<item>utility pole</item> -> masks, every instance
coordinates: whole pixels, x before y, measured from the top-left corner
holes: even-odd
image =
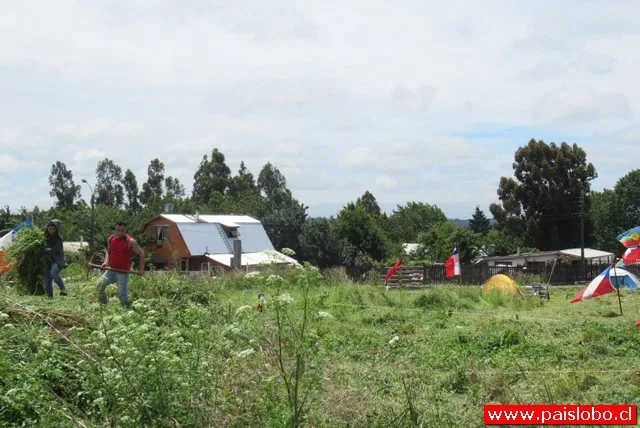
[[[585,197],[584,184],[585,183],[581,182],[580,193],[580,234],[581,256],[581,261],[580,259],[581,267],[581,276],[583,281],[586,281],[586,261],[584,255],[585,240],[584,233],[584,207]]]
[[[95,196],[93,188],[89,184],[86,179],[80,180],[89,187],[91,191],[91,199],[90,204],[91,202],[90,226],[89,249],[90,258],[95,252],[95,243],[94,245],[95,239],[94,223],[95,213]]]

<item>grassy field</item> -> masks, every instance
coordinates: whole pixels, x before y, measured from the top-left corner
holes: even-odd
[[[101,309],[94,291],[96,275],[87,280],[82,269],[74,265],[63,272],[71,295],[49,301],[39,296],[20,296],[4,284],[0,293],[0,426],[76,427],[81,426],[280,427],[290,425],[352,427],[392,426],[483,427],[483,403],[637,403],[640,398],[640,330],[633,325],[640,316],[640,294],[630,291],[622,291],[624,316],[619,316],[616,294],[570,305],[569,301],[580,289],[552,289],[550,302],[534,296],[522,298],[482,293],[480,288],[441,286],[419,291],[391,290],[369,284],[354,285],[338,273],[324,279],[311,267],[280,276],[273,273],[250,278],[232,275],[207,282],[186,281],[172,275],[132,278],[130,285],[133,308],[126,312],[114,297]],[[261,289],[268,296],[264,312],[255,311]]]

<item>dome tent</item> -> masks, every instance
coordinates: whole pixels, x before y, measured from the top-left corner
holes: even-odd
[[[483,284],[482,289],[483,292],[499,292],[505,294],[517,295],[522,297],[522,293],[520,289],[518,284],[512,279],[508,276],[503,274],[496,274],[491,277]]]

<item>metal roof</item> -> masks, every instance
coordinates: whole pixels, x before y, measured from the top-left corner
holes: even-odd
[[[241,266],[253,266],[262,264],[277,263],[281,263],[300,264],[294,259],[275,251],[266,251],[262,252],[243,253],[241,256]],[[207,257],[230,268],[232,254],[209,254]]]
[[[195,221],[181,214],[161,214],[161,216],[167,219],[176,223],[195,223]]]
[[[518,258],[538,258],[542,257],[566,255],[575,258],[581,258],[581,248],[573,248],[571,249],[549,251],[529,252],[525,252],[518,254],[514,254],[503,256],[498,256],[486,257],[482,260],[491,261],[510,260]],[[584,255],[585,259],[610,258],[616,256],[612,253],[589,248],[584,248]]]
[[[613,253],[603,251],[589,248],[584,248],[584,254],[585,258],[589,259],[596,258],[610,258],[616,255]],[[561,253],[576,258],[574,257],[581,258],[581,248],[573,248],[569,249],[561,250]]]
[[[244,215],[200,215],[199,217],[200,221],[204,221],[210,223],[218,223],[226,225],[229,224],[229,225],[234,224],[236,225],[240,223],[253,223],[260,224],[260,221],[251,217]]]
[[[259,223],[241,223],[238,229],[238,238],[242,244],[242,253],[250,253],[259,252],[267,250],[275,250],[262,224],[258,222]],[[231,248],[233,248],[233,243],[231,243]],[[232,242],[235,239],[231,239]]]
[[[192,256],[203,255],[207,252],[213,254],[224,254],[231,253],[231,249],[225,233],[218,224],[200,223],[177,223],[178,228],[191,255]]]

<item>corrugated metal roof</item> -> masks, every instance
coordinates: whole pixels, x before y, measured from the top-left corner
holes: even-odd
[[[259,252],[267,250],[275,250],[268,236],[261,223],[257,223],[241,223],[238,229],[238,239],[241,240],[243,253],[250,253]],[[231,248],[233,248],[233,244],[231,241]],[[231,239],[232,242],[235,239]]]
[[[571,249],[549,251],[529,252],[504,256],[494,256],[485,258],[482,260],[490,261],[511,260],[517,258],[536,258],[552,256],[559,256],[563,254],[575,258],[581,258],[581,248],[573,248]],[[585,248],[584,253],[585,259],[605,258],[610,257],[614,257],[613,253],[603,251],[589,248]]]
[[[200,215],[199,217],[201,221],[204,221],[210,223],[230,224],[249,223],[256,223],[260,224],[260,221],[251,217],[244,215]]]
[[[161,214],[161,216],[173,222],[178,223],[194,223],[196,222],[182,214]]]
[[[589,259],[596,258],[606,258],[615,257],[614,253],[607,252],[599,250],[588,248],[584,248],[584,254],[585,258]],[[562,250],[561,253],[568,255],[572,257],[576,257],[581,258],[581,248],[573,248],[571,249]]]
[[[192,256],[202,255],[207,251],[212,254],[231,253],[225,236],[221,235],[220,226],[216,224],[202,223],[177,223],[178,228],[183,238],[188,249]]]
[[[253,266],[262,264],[277,263],[282,263],[299,264],[296,260],[278,252],[274,251],[270,251],[266,252],[261,252],[243,253],[241,256],[241,266]],[[231,265],[231,254],[209,254],[207,257],[228,267]]]

